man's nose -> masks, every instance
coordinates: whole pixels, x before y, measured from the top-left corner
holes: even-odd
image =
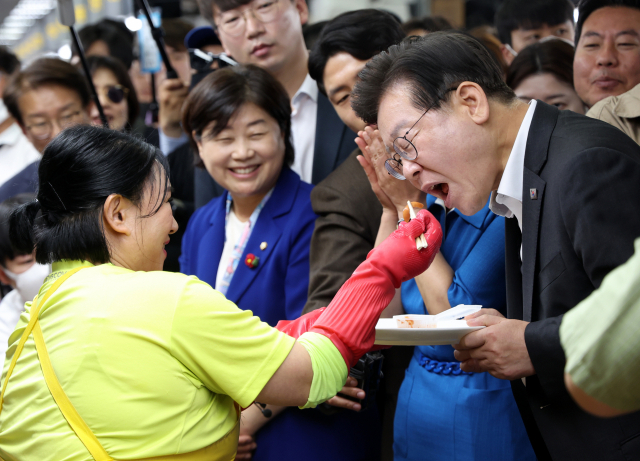
[[[246,11],[244,16],[246,23],[246,33],[247,37],[251,39],[259,36],[264,33],[264,24],[259,20],[257,18],[253,10]]]
[[[50,139],[52,139],[56,137],[65,127],[56,120],[55,120],[51,122],[51,125],[52,129]]]
[[[414,161],[410,161],[405,159],[402,160],[403,172],[403,176],[408,180],[416,180],[418,177],[422,169],[421,166]]]
[[[615,67],[618,63],[617,51],[614,44],[607,41],[602,46],[598,53],[596,62],[598,66],[609,67]]]

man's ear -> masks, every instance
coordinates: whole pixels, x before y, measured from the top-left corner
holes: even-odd
[[[460,84],[455,92],[452,96],[452,104],[455,110],[461,110],[464,114],[472,119],[477,125],[481,125],[488,121],[490,112],[488,99],[483,89],[476,83],[467,81]]]
[[[294,6],[298,12],[300,16],[300,20],[302,25],[306,24],[308,22],[309,16],[309,11],[308,6],[306,2],[306,0],[293,0],[294,4]]]
[[[129,200],[118,194],[110,194],[106,200],[103,209],[103,218],[105,225],[105,232],[115,234],[118,236],[127,236],[131,235],[137,214],[137,209]]]

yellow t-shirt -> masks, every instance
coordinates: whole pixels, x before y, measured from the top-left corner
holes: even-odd
[[[236,419],[234,400],[244,407],[250,405],[290,352],[294,339],[272,328],[248,311],[242,311],[203,281],[181,274],[162,272],[135,272],[108,264],[83,269],[64,282],[41,309],[40,324],[53,367],[67,396],[108,453],[116,459],[142,458],[195,451],[218,440],[234,426]],[[90,455],[65,420],[46,387],[31,335],[9,381],[0,420],[0,455],[6,460],[90,460]],[[10,340],[2,376],[3,382],[21,334],[29,320],[30,302]],[[54,265],[40,292],[42,296],[62,271],[75,267],[80,263],[63,263]]]

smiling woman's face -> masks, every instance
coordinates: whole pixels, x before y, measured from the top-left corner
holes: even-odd
[[[247,103],[236,112],[227,125],[218,135],[210,136],[215,123],[214,121],[203,131],[201,139],[197,141],[200,156],[207,170],[214,180],[231,193],[232,197],[244,197],[265,194],[274,187],[284,164],[285,144],[283,135],[277,123],[266,111],[251,103]]]

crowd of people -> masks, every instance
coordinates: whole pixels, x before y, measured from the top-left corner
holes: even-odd
[[[376,9],[358,9],[310,26],[306,0],[198,0],[201,15],[211,25],[195,28],[182,18],[162,21],[167,56],[178,77],[142,73],[134,38],[123,24],[108,18],[79,31],[90,76],[77,61],[42,56],[23,66],[9,48],[0,48],[0,348],[3,360],[0,401],[0,460],[167,459],[346,460],[640,460],[640,388],[635,384],[640,357],[640,291],[640,147],[640,0],[580,0],[575,14],[571,0],[502,0],[493,24],[459,31],[442,17],[414,18],[404,23],[392,13]],[[468,325],[485,327],[463,337],[459,344],[403,346],[374,350],[376,320],[401,314],[437,314],[461,304],[484,307],[465,319]],[[425,208],[407,224],[402,217],[408,200]],[[424,233],[428,247],[418,251],[414,238]]]

